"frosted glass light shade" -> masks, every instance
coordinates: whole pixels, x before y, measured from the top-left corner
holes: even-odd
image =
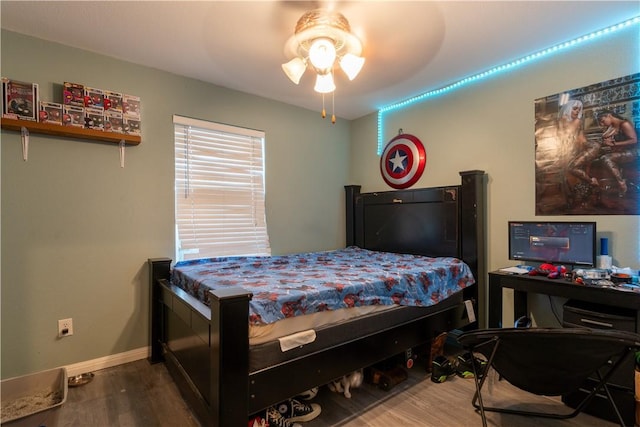
[[[319,93],[330,93],[334,91],[336,87],[335,86],[333,78],[332,73],[328,73],[326,74],[319,74],[318,73],[314,90]]]
[[[312,65],[318,70],[329,70],[333,66],[336,56],[336,51],[334,43],[330,40],[326,38],[319,38],[313,41],[309,49],[309,59]]]
[[[287,76],[293,83],[298,84],[300,80],[306,69],[306,64],[303,59],[297,57],[282,65],[283,70]]]
[[[340,66],[347,76],[348,76],[349,80],[353,80],[357,76],[361,70],[366,59],[349,53],[344,55],[340,61]]]

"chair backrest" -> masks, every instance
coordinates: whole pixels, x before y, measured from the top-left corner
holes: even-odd
[[[610,360],[617,360],[633,350],[640,348],[640,335],[633,333],[620,331],[598,330],[583,328],[500,328],[472,331],[461,334],[457,339],[462,345],[489,358],[495,345],[499,345],[492,361],[492,366],[498,373],[515,386],[529,392],[541,395],[557,396],[578,389],[587,378]]]

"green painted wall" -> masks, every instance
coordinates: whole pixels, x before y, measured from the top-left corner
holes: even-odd
[[[338,248],[344,245],[344,189],[349,169],[349,121],[339,119],[334,126],[317,112],[299,108],[57,44],[3,31],[1,42],[2,77],[40,83],[41,99],[61,102],[60,86],[66,81],[137,95],[142,99],[142,144],[126,149],[125,169],[120,168],[118,146],[32,134],[28,162],[22,160],[19,134],[3,130],[1,146],[1,234],[2,277],[1,300],[1,375],[5,378],[121,353],[148,345],[148,279],[146,261],[149,257],[173,256],[173,114],[178,114],[266,131],[266,166],[267,220],[273,254]],[[74,318],[74,336],[57,340],[57,319]]]
[[[418,136],[425,145],[428,157],[425,172],[415,187],[447,185],[460,182],[459,171],[478,169],[488,172],[488,263],[489,271],[516,263],[507,259],[507,220],[530,220],[535,218],[535,192],[534,99],[618,77],[640,72],[640,35],[638,24],[619,32],[498,75],[474,83],[387,115],[384,122],[386,133],[383,140],[388,142],[401,127],[404,132]],[[614,265],[640,268],[639,232],[639,216],[544,216],[545,220],[596,220],[600,236],[608,238]],[[379,175],[379,158],[376,154],[377,127],[377,114],[353,121],[351,145],[352,166],[350,182],[363,184],[363,191],[377,191],[389,189]],[[544,297],[539,303],[537,317],[551,326],[557,326],[555,319],[545,319],[551,314],[548,300]]]
[[[22,162],[19,135],[2,130],[2,253],[2,378],[120,353],[147,345],[148,314],[146,258],[173,255],[173,166],[172,115],[177,114],[266,130],[267,218],[273,253],[329,249],[344,245],[343,184],[362,184],[364,191],[390,190],[379,176],[379,158],[376,154],[377,126],[375,113],[351,122],[341,120],[333,127],[316,113],[174,75],[12,33],[2,31],[2,76],[40,83],[42,100],[56,100],[59,85],[66,80],[142,96],[143,143],[127,149],[125,169],[120,169],[117,147],[68,139],[32,136],[29,162]],[[537,98],[639,71],[638,30],[636,25],[618,33],[429,100],[386,117],[387,141],[401,128],[423,139],[429,156],[426,171],[415,187],[445,185],[459,182],[458,170],[482,169],[488,172],[488,261],[490,270],[513,263],[507,260],[506,223],[509,219],[534,219],[534,186],[533,101]],[[601,235],[610,238],[610,249],[616,265],[640,267],[638,216],[570,217],[597,221]],[[532,301],[536,322],[554,324],[546,298]],[[73,317],[75,336],[56,340],[57,319]]]

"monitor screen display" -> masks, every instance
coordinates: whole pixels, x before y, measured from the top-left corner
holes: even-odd
[[[563,222],[525,221],[509,221],[508,225],[509,241],[509,260],[530,261],[543,263],[562,264],[589,267],[595,266],[596,258],[596,222]]]

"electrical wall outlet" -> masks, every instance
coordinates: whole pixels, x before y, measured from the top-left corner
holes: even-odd
[[[66,318],[68,319],[64,319],[58,320],[58,337],[60,338],[68,336],[73,335],[73,323],[71,318]]]

